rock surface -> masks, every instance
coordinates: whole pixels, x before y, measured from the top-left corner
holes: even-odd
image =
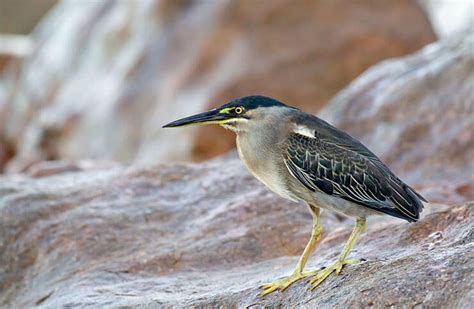
[[[125,306],[149,308],[164,306],[228,306],[251,307],[276,306],[314,308],[406,307],[473,308],[474,228],[472,187],[473,183],[469,155],[473,148],[471,139],[462,140],[473,123],[462,114],[469,112],[473,103],[468,87],[472,81],[472,71],[466,70],[472,63],[472,55],[468,51],[473,38],[465,37],[435,44],[413,56],[377,66],[363,75],[332,101],[333,108],[323,112],[326,118],[339,125],[352,121],[351,129],[392,167],[396,173],[433,203],[427,205],[419,222],[412,224],[391,217],[373,217],[351,256],[366,258],[367,262],[345,268],[340,276],[333,276],[314,291],[309,291],[307,281],[302,280],[284,292],[258,298],[258,285],[290,274],[309,236],[311,218],[305,207],[276,197],[250,176],[236,158],[227,157],[200,164],[162,165],[145,168],[126,168],[101,164],[47,163],[29,169],[31,175],[7,175],[0,179],[0,307],[114,307]],[[340,222],[332,215],[323,212],[324,237],[307,268],[316,268],[327,265],[337,257],[352,228],[351,219]],[[388,143],[389,151],[379,145]],[[417,128],[414,118],[423,125]],[[436,100],[436,95],[447,101]]]
[[[70,307],[114,307],[125,306],[154,308],[158,306],[260,306],[264,305],[313,307],[359,307],[414,306],[466,308],[472,305],[473,229],[473,204],[445,206],[433,205],[426,208],[424,219],[414,225],[397,219],[382,217],[370,218],[367,229],[352,255],[368,259],[364,264],[347,267],[341,276],[331,278],[315,291],[309,291],[307,282],[302,281],[289,288],[284,294],[273,294],[262,299],[257,297],[259,285],[290,273],[309,236],[311,218],[304,205],[295,204],[278,198],[260,185],[245,171],[238,159],[222,159],[199,165],[158,166],[146,169],[98,168],[37,178],[9,175],[0,180],[0,306],[23,308],[39,305],[45,308]],[[339,222],[324,212],[325,237],[308,266],[314,268],[326,265],[336,258],[352,228],[350,221]],[[215,172],[225,164],[226,173]]]
[[[15,149],[16,159],[9,166],[10,171],[22,170],[35,162],[47,159],[82,159],[87,158],[142,163],[172,160],[202,159],[222,153],[234,146],[233,138],[224,131],[214,128],[161,131],[162,125],[175,118],[197,112],[239,96],[258,93],[277,97],[315,113],[337,92],[369,66],[387,58],[408,54],[435,40],[435,36],[423,12],[414,1],[403,0],[391,3],[368,1],[300,1],[296,6],[293,0],[255,1],[206,1],[144,0],[140,1],[62,1],[49,15],[35,32],[34,36],[38,49],[24,64],[18,78],[13,74],[8,98],[9,106],[0,118],[0,136]]]
[[[423,183],[437,191],[435,198],[438,202],[470,200],[474,199],[474,98],[474,35],[466,34],[430,45],[413,55],[400,59],[387,61],[371,68],[342,91],[321,111],[320,116],[334,125],[350,133],[361,140],[393,169],[410,171],[407,181],[414,183]]]

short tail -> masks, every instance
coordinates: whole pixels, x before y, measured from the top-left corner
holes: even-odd
[[[424,207],[423,202],[427,202],[427,201],[423,196],[407,185],[405,187],[404,185],[404,190],[411,201],[413,205],[416,212],[416,219],[413,221],[417,221],[419,219],[419,215],[422,211]]]

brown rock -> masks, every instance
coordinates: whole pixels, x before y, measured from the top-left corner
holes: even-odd
[[[471,153],[472,105],[473,57],[469,50],[474,37],[464,36],[432,45],[411,57],[381,64],[368,71],[333,100],[322,116],[357,136],[378,154],[405,180],[433,203],[427,206],[420,221],[412,224],[387,216],[370,218],[367,229],[351,256],[366,258],[367,262],[345,268],[340,276],[333,276],[314,291],[309,291],[307,281],[300,281],[284,292],[258,298],[258,285],[290,274],[309,236],[311,218],[305,207],[276,197],[249,175],[236,158],[227,157],[200,164],[162,165],[146,168],[101,167],[96,165],[50,163],[31,167],[30,172],[38,178],[21,175],[0,176],[0,307],[27,308],[39,305],[49,308],[66,307],[189,307],[193,306],[339,308],[384,307],[473,308],[473,218]],[[336,217],[323,213],[324,238],[307,268],[317,268],[335,260],[352,228],[350,221],[338,222]]]
[[[389,6],[384,2],[362,1],[300,1],[303,5],[295,5],[292,0],[264,2],[247,1],[227,15],[228,24],[214,35],[218,36],[230,33],[238,33],[248,50],[249,55],[239,67],[241,74],[222,88],[217,90],[205,109],[213,108],[231,99],[252,94],[262,94],[274,97],[312,113],[316,113],[341,89],[370,66],[388,58],[397,57],[413,52],[433,40],[431,29],[423,13],[413,1],[400,1]],[[201,127],[194,141],[193,155],[197,160],[205,159],[227,151],[235,146],[233,135],[216,126]],[[211,39],[209,50],[217,48]],[[242,27],[243,24],[252,26]]]
[[[454,205],[450,207],[428,206],[424,219],[413,225],[394,218],[380,217],[370,219],[367,230],[352,255],[366,258],[368,262],[345,268],[341,276],[333,276],[315,291],[309,291],[307,282],[303,280],[282,293],[277,293],[262,299],[257,297],[259,284],[290,274],[308,237],[312,219],[304,206],[280,199],[268,191],[248,174],[237,159],[222,159],[199,165],[158,166],[146,169],[132,169],[86,170],[47,176],[35,179],[17,175],[4,176],[0,181],[0,307],[27,308],[40,304],[46,308],[69,307],[85,307],[240,306],[354,307],[410,307],[419,304],[428,307],[468,308],[473,305],[469,294],[472,289],[472,242],[473,204]],[[325,237],[308,268],[322,267],[335,259],[351,230],[351,222],[340,223],[324,212]],[[225,165],[226,173],[215,171]]]
[[[87,5],[68,2],[60,2],[33,34],[39,49],[23,64],[18,81],[13,83],[4,122],[0,127],[6,138],[15,142],[16,158],[9,166],[9,170],[18,171],[41,159],[75,159],[92,158],[124,162],[153,163],[157,161],[201,159],[220,154],[233,146],[233,139],[221,129],[197,133],[196,129],[178,130],[161,130],[162,125],[175,118],[200,111],[238,96],[259,93],[270,95],[315,112],[335,93],[369,66],[383,59],[403,55],[416,50],[436,39],[421,9],[412,1],[382,2],[364,1],[298,1],[297,6],[293,0],[257,1],[169,1],[88,1]]]
[[[12,96],[11,91],[15,84],[18,77],[18,70],[22,61],[29,56],[30,56],[33,51],[33,44],[31,39],[29,36],[0,34],[0,173],[2,173],[5,166],[15,155],[16,151],[16,146],[14,141],[5,136],[5,132],[2,129],[8,118],[6,111]],[[3,80],[3,75],[8,75],[10,80]]]
[[[12,144],[7,141],[0,135],[0,174],[3,170],[3,168],[6,164],[6,163],[12,159],[14,155],[14,151],[12,147]]]
[[[433,189],[431,202],[462,201],[474,199],[474,135],[474,55],[472,51],[474,44],[474,36],[467,34],[429,45],[414,55],[395,60],[387,61],[370,69],[337,95],[320,114],[322,118],[358,138],[379,156],[394,170],[398,172],[410,183],[420,183]]]
[[[0,307],[29,307],[40,305],[49,308],[77,306],[108,307],[182,307],[201,306],[337,308],[384,307],[472,308],[473,230],[472,174],[470,155],[473,149],[469,134],[472,127],[470,116],[472,71],[471,36],[464,36],[435,44],[410,57],[380,64],[368,71],[333,100],[321,115],[359,137],[378,154],[405,180],[433,203],[426,206],[421,220],[413,225],[388,216],[369,218],[367,229],[351,256],[366,258],[367,262],[345,268],[341,276],[333,276],[314,291],[309,291],[307,280],[300,281],[284,292],[257,298],[260,284],[288,275],[292,270],[307,240],[311,219],[305,207],[276,197],[249,175],[236,158],[228,157],[197,165],[159,165],[153,168],[97,168],[93,165],[55,164],[34,165],[29,172],[37,178],[9,174],[0,180]],[[350,220],[340,222],[333,216],[323,212],[324,238],[308,266],[310,270],[327,265],[337,257],[352,228]]]

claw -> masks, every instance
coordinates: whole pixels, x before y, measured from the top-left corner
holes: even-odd
[[[310,281],[311,286],[311,290],[313,290],[323,282],[327,279],[327,278],[332,272],[336,272],[336,275],[339,275],[345,265],[352,265],[360,263],[360,260],[356,259],[340,261],[339,260],[334,263],[326,268],[316,273],[314,277]]]
[[[283,292],[285,290],[292,284],[295,282],[308,276],[310,274],[297,273],[293,273],[293,274],[285,278],[276,281],[271,283],[267,283],[260,286],[260,288],[264,290],[264,291],[259,294],[260,298],[274,292],[277,291]]]

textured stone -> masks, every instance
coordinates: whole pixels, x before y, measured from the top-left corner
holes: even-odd
[[[321,116],[358,137],[385,161],[401,178],[414,187],[431,202],[424,210],[420,221],[412,224],[386,216],[369,218],[367,228],[350,256],[368,260],[362,264],[346,267],[339,276],[332,276],[313,292],[305,279],[283,292],[258,299],[259,285],[290,274],[309,236],[311,217],[304,205],[282,200],[259,184],[233,155],[199,164],[163,164],[150,167],[124,167],[101,163],[48,162],[32,165],[28,175],[3,175],[0,179],[0,307],[27,308],[37,305],[47,308],[68,307],[118,307],[123,306],[149,308],[164,307],[251,307],[346,308],[385,307],[473,308],[474,237],[472,159],[472,114],[473,56],[470,50],[474,37],[466,35],[431,45],[412,56],[380,64],[370,69],[332,100]],[[322,221],[325,228],[322,241],[308,264],[309,269],[326,266],[337,257],[352,228],[352,220],[341,221],[324,211]]]
[[[125,168],[107,163],[75,162],[45,162],[28,168],[29,175],[9,175],[0,178],[0,307],[30,307],[38,305],[48,308],[79,306],[104,307],[217,306],[277,306],[311,308],[408,307],[469,308],[474,305],[472,271],[474,267],[472,182],[469,157],[472,147],[471,141],[457,142],[459,135],[472,125],[467,114],[447,117],[450,111],[466,111],[473,104],[467,88],[472,80],[472,72],[466,69],[472,62],[472,56],[465,52],[472,39],[465,37],[438,43],[410,57],[378,65],[367,72],[340,94],[321,115],[358,136],[385,159],[398,175],[431,201],[426,207],[419,222],[412,224],[390,217],[370,217],[366,230],[351,255],[368,260],[362,264],[346,267],[340,276],[332,276],[313,292],[305,279],[283,292],[258,299],[259,285],[287,275],[291,272],[309,236],[311,218],[305,206],[278,198],[256,181],[233,155],[200,164],[162,165],[144,168]],[[352,220],[339,221],[334,215],[324,212],[322,221],[325,228],[322,242],[308,264],[310,270],[327,265],[337,257],[352,228]],[[444,93],[445,103],[435,99]],[[422,148],[412,144],[412,137]]]
[[[106,307],[128,306],[153,308],[159,306],[250,306],[355,307],[415,306],[465,308],[472,306],[473,228],[473,204],[444,206],[440,205],[428,206],[421,221],[414,225],[389,217],[374,217],[369,220],[367,229],[351,256],[368,259],[362,264],[345,268],[341,276],[333,276],[315,291],[309,291],[306,280],[299,282],[283,293],[272,294],[262,299],[257,297],[259,285],[290,273],[309,236],[311,218],[305,206],[280,199],[268,191],[249,175],[238,160],[229,158],[198,165],[157,166],[145,169],[83,169],[37,178],[15,175],[0,177],[0,306],[22,308],[38,305],[48,308],[79,306]],[[322,221],[325,228],[324,239],[309,264],[309,269],[326,265],[336,258],[352,228],[350,221],[340,222],[325,212]],[[217,171],[225,165],[225,173]]]

